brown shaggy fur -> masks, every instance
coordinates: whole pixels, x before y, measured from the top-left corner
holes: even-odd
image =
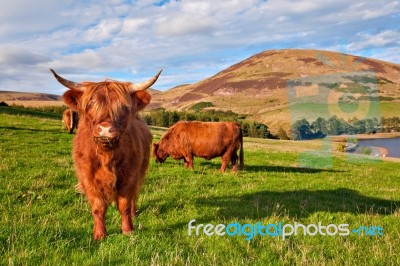
[[[133,229],[132,218],[135,214],[137,198],[149,164],[150,148],[152,137],[147,125],[136,113],[150,103],[150,95],[145,91],[129,92],[130,83],[107,80],[103,82],[84,82],[85,88],[83,92],[75,89],[68,90],[63,96],[66,104],[80,113],[79,129],[74,139],[73,148],[73,156],[75,167],[75,171],[79,181],[78,187],[82,190],[91,206],[94,223],[94,239],[104,238],[106,234],[105,219],[106,209],[111,202],[115,202],[121,216],[123,233],[130,233]],[[116,137],[110,140],[98,142],[93,138],[97,137],[99,125],[107,124],[116,129],[113,133]]]
[[[186,167],[193,169],[193,156],[201,157],[209,160],[216,157],[222,156],[222,164],[220,169],[223,173],[230,161],[232,164],[232,170],[236,171],[238,167],[237,161],[238,161],[237,151],[240,147],[240,154],[239,159],[240,163],[239,168],[243,167],[243,158],[244,154],[243,149],[243,144],[242,131],[238,123],[228,122],[203,122],[195,121],[191,122],[181,121],[172,126],[165,134],[162,138],[159,143],[153,144],[153,154],[157,162],[164,162],[168,156],[178,160],[183,159]]]

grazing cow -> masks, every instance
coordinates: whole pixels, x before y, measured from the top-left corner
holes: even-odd
[[[136,84],[107,80],[103,82],[86,82],[76,83],[62,78],[51,69],[57,80],[69,90],[64,93],[63,100],[71,108],[77,110],[80,116],[79,128],[73,142],[73,156],[76,175],[79,181],[78,186],[84,193],[91,207],[94,224],[94,239],[101,239],[106,236],[105,217],[107,207],[111,202],[115,202],[121,216],[123,233],[127,234],[133,231],[132,217],[136,211],[136,202],[140,187],[143,182],[149,164],[152,136],[147,125],[138,115],[138,111],[143,109],[149,103],[151,98],[146,89],[156,82],[161,71],[155,76],[144,83]]]
[[[190,122],[184,121],[180,121],[171,127],[165,134],[158,143],[153,143],[153,154],[157,162],[163,163],[169,155],[176,160],[184,159],[184,166],[193,169],[193,156],[201,157],[209,160],[216,157],[222,156],[222,164],[220,170],[223,173],[230,161],[232,164],[232,170],[236,171],[238,167],[237,161],[238,161],[237,151],[240,147],[240,162],[239,169],[243,169],[243,140],[241,127],[238,123],[230,122],[204,122],[194,121]]]
[[[78,115],[77,111],[71,109],[67,109],[63,112],[62,116],[62,120],[67,131],[71,134],[73,133],[74,128],[77,128],[78,122]]]

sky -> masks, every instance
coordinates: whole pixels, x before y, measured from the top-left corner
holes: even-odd
[[[255,54],[266,50],[294,48],[327,50],[374,58],[400,64],[400,1],[352,0],[302,0],[298,1],[288,0],[183,0],[179,1],[155,0],[130,1],[126,0],[106,0],[102,1],[86,0],[11,0],[1,6],[0,13],[0,90],[62,94],[65,90],[50,73],[49,68],[54,68],[59,75],[74,81],[101,81],[107,78],[124,81],[141,82],[155,75],[159,69],[165,69],[153,89],[166,90],[182,84],[194,83],[211,76],[222,70]]]

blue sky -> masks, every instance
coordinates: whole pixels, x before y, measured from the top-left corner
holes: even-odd
[[[272,0],[268,1],[254,0],[207,0],[201,1],[191,0],[173,1],[147,0],[137,1],[115,0],[96,1],[88,0],[12,0],[0,9],[0,90],[27,91],[61,94],[66,90],[54,80],[48,69],[53,68],[63,77],[76,81],[90,80],[100,81],[106,78],[135,82],[140,82],[154,75],[160,68],[165,69],[154,88],[165,90],[181,84],[194,83],[210,76],[256,53],[271,49],[296,48],[322,49],[370,57],[400,64],[400,1],[379,1],[373,0],[359,1],[335,0],[313,1]]]

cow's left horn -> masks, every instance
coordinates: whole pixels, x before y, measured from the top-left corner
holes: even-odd
[[[163,69],[161,69],[155,76],[148,80],[142,83],[134,84],[132,84],[130,88],[132,93],[133,92],[144,90],[148,88],[154,84],[157,80]]]
[[[50,69],[50,70],[53,74],[59,83],[60,83],[64,86],[70,89],[73,89],[83,91],[84,87],[84,85],[80,83],[73,82],[63,78],[56,73],[53,69]]]

